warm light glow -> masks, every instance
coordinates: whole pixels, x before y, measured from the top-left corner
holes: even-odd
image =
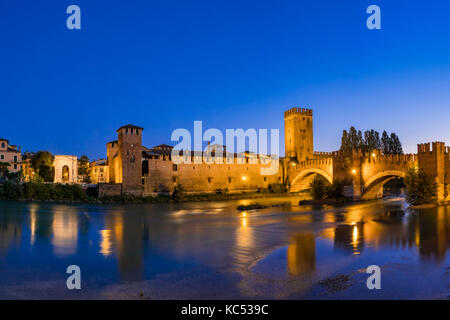
[[[356,174],[356,169],[352,169],[351,173],[354,175]]]
[[[244,217],[246,217],[246,212],[243,212],[242,215]]]
[[[112,231],[110,230],[100,230],[100,234],[101,238],[100,243],[100,253],[105,256],[107,256],[111,255],[112,251],[112,240],[111,242]]]
[[[376,154],[374,153],[372,153],[372,157],[376,157]]]
[[[293,161],[292,166],[295,167],[296,165],[295,161],[294,163]]]
[[[353,232],[352,236],[353,240],[353,243],[356,243],[358,239],[358,230],[356,224],[353,228]]]
[[[242,176],[242,180],[244,181],[248,179],[247,178],[246,176]]]

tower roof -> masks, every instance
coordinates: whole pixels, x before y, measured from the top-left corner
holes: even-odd
[[[134,125],[130,124],[126,125],[125,125],[121,127],[118,130],[117,128],[117,132],[124,128],[131,128],[143,130],[144,128]]]

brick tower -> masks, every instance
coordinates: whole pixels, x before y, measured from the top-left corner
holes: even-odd
[[[142,134],[143,128],[132,125],[121,126],[117,131],[118,133],[118,177],[116,177],[116,183],[122,183],[122,193],[139,196],[142,195]]]
[[[434,178],[438,186],[438,193],[437,195],[438,201],[443,201],[448,196],[446,190],[445,186],[446,178],[446,173],[449,163],[449,154],[444,142],[433,142],[430,149],[430,143],[418,144],[418,164],[420,169],[430,176]]]
[[[313,158],[313,114],[311,109],[299,108],[293,108],[284,112],[285,132],[285,158],[293,160],[295,157],[299,162]]]

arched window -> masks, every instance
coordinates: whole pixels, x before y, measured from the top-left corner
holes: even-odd
[[[62,181],[64,182],[68,182],[69,180],[69,167],[66,165],[65,164],[62,168]]]

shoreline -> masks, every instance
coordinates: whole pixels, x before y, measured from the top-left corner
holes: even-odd
[[[62,199],[28,199],[24,198],[16,199],[12,199],[0,198],[0,201],[34,202],[49,203],[74,204],[96,204],[100,205],[115,204],[136,204],[171,203],[205,202],[220,201],[229,201],[236,200],[257,199],[272,198],[283,197],[297,197],[307,195],[306,193],[296,193],[292,194],[288,193],[245,193],[223,194],[208,193],[206,194],[190,194],[181,196],[179,199],[174,199],[170,196],[143,197],[123,196],[116,196],[106,197],[98,199],[94,198],[80,200]]]

